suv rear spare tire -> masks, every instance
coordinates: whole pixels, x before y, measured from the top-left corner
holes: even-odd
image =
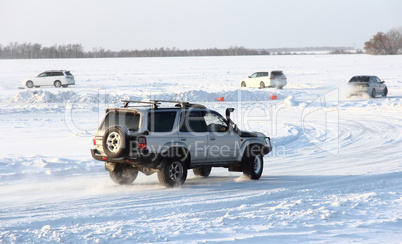
[[[108,128],[105,133],[103,137],[102,142],[103,149],[106,155],[110,157],[118,157],[122,156],[126,153],[127,149],[126,145],[127,143],[127,136],[128,132],[126,128],[119,126],[113,126],[109,128]]]

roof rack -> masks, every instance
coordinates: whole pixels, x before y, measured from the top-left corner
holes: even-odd
[[[176,105],[175,106],[183,108],[201,108],[205,109],[206,107],[204,105],[191,103],[187,102],[179,101],[160,100],[149,100],[159,104],[162,103],[176,103]]]
[[[150,100],[150,102],[142,101],[120,100],[124,103],[123,107],[128,107],[129,103],[138,103],[152,105],[152,106],[154,109],[158,108],[161,103],[173,103],[177,104],[175,105],[176,107],[187,108],[200,108],[204,109],[207,108],[203,105],[199,104],[195,104],[187,102],[179,101],[158,100]]]
[[[158,105],[161,103],[155,102],[150,102],[138,101],[124,100],[120,100],[124,103],[123,107],[128,107],[129,103],[139,103],[152,105],[153,108],[158,108]]]

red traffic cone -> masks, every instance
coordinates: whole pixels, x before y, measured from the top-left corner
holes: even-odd
[[[271,100],[276,100],[277,99],[277,95],[275,95],[271,93],[270,92],[271,98]]]

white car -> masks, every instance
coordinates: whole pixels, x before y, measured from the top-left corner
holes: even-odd
[[[70,85],[75,85],[75,81],[74,76],[69,72],[71,71],[61,70],[49,70],[51,71],[46,71],[41,73],[37,76],[30,79],[27,79],[22,82],[22,85],[27,87],[28,88],[38,87],[43,86],[55,86],[56,88],[63,87],[61,86],[66,87]]]
[[[268,72],[267,71],[263,72],[256,72],[249,76],[241,82],[241,87],[257,87],[261,89],[261,88],[270,87],[275,87],[279,89],[282,89],[287,83],[287,79],[283,72],[278,70],[274,71]]]

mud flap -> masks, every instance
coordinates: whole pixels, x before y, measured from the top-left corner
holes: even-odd
[[[105,170],[110,171],[108,172],[113,172],[116,166],[116,163],[110,162],[105,162]]]

